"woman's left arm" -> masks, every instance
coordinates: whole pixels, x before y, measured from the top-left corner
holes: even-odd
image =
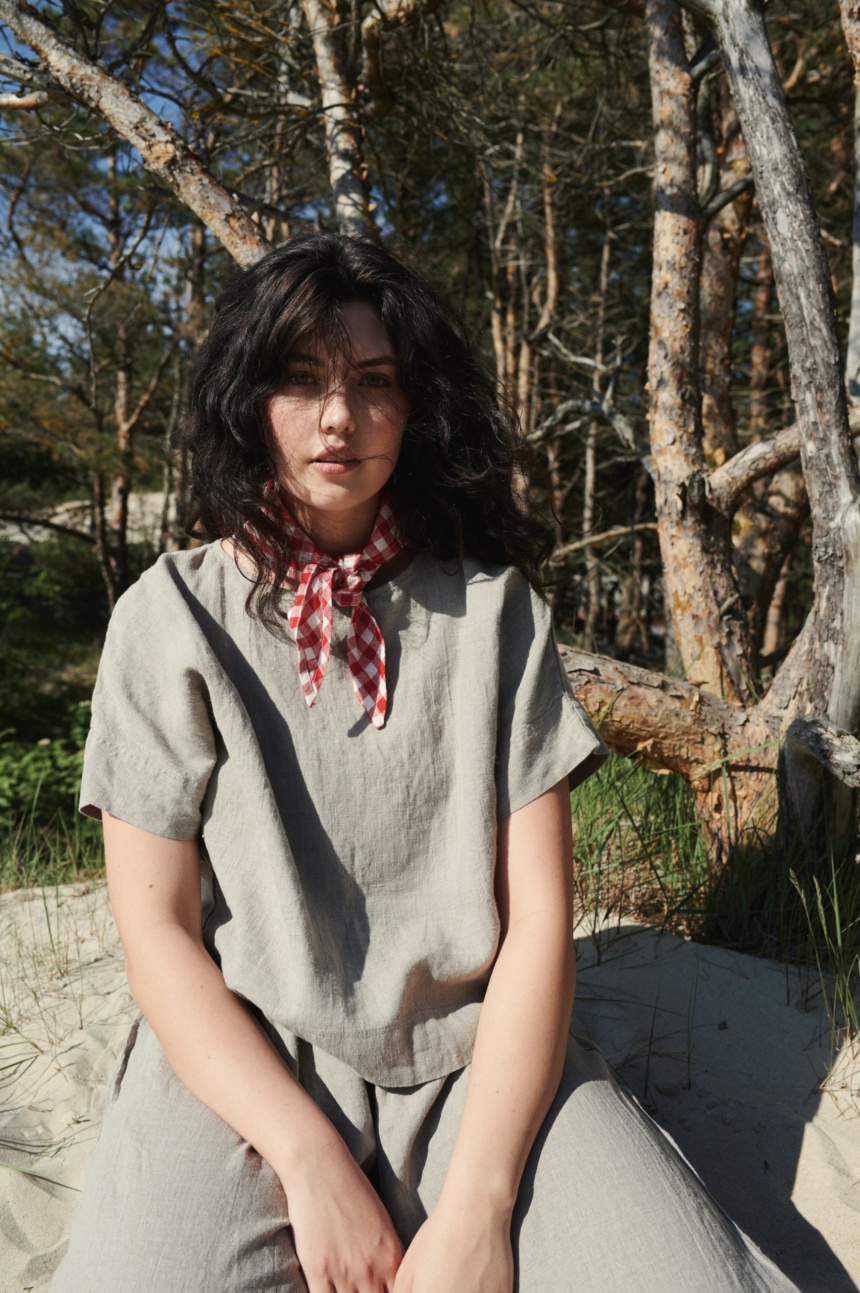
[[[434,1210],[407,1250],[395,1283],[395,1293],[510,1293],[513,1283],[510,1225],[523,1170],[535,1139],[560,1083],[574,993],[575,969],[572,934],[571,817],[567,779],[499,823],[496,892],[502,927],[500,949],[491,975],[481,1013],[461,1125],[441,1195]]]

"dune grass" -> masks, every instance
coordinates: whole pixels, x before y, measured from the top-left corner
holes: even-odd
[[[40,887],[50,888],[60,884],[95,878],[104,874],[100,825],[75,813],[58,812],[47,821],[41,821],[33,815],[22,818],[14,825],[0,832],[0,892],[10,889]]]
[[[687,937],[811,968],[810,981],[825,1004],[834,1039],[860,1036],[857,1001],[860,988],[860,863],[853,858],[831,863],[813,876],[777,846],[738,849],[717,879],[710,875],[691,790],[679,776],[654,774],[629,760],[613,756],[601,770],[572,793],[576,902],[579,911],[599,910],[649,921]]]

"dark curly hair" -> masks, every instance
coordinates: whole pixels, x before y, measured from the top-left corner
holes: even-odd
[[[399,380],[411,403],[395,473],[389,483],[402,536],[413,548],[445,558],[475,557],[518,567],[536,590],[542,591],[540,568],[551,547],[550,529],[533,513],[524,489],[526,450],[517,421],[456,320],[432,287],[400,258],[367,238],[324,232],[296,236],[238,275],[218,300],[214,321],[193,365],[177,441],[187,451],[189,467],[188,522],[197,538],[229,537],[253,559],[259,572],[249,595],[249,609],[273,625],[278,619],[278,590],[285,583],[289,554],[284,536],[264,512],[264,484],[274,474],[267,448],[269,400],[282,386],[289,356],[301,340],[316,336],[330,355],[343,347],[340,306],[355,299],[371,304],[378,312],[396,347]],[[257,550],[245,528],[250,521],[272,547],[272,556]]]

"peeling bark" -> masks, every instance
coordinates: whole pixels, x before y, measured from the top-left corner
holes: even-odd
[[[260,231],[242,207],[206,169],[173,128],[158,117],[116,77],[82,55],[38,18],[34,10],[14,0],[0,0],[0,17],[23,43],[37,53],[56,84],[69,96],[103,117],[118,135],[137,149],[146,167],[168,185],[172,192],[210,228],[217,239],[240,265],[252,264],[270,248]]]
[[[758,707],[749,711],[725,702],[694,685],[608,658],[560,647],[561,657],[575,694],[592,717],[608,747],[621,754],[634,757],[646,766],[676,772],[687,780],[695,792],[699,817],[709,845],[712,870],[719,873],[726,860],[726,841],[736,845],[772,835],[777,819],[777,788],[774,774],[780,743],[779,724]]]
[[[673,0],[650,0],[646,8],[655,139],[654,222],[650,344],[648,365],[650,438],[666,600],[686,674],[713,694],[735,703],[752,700],[752,652],[733,577],[729,525],[707,506],[702,482],[706,473],[698,394],[699,213],[696,192],[693,89],[684,51],[680,12]]]

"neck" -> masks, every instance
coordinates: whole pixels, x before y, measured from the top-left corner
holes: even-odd
[[[370,538],[378,514],[380,498],[376,496],[360,506],[343,512],[323,511],[288,498],[284,502],[297,523],[321,550],[334,557],[362,551]]]

